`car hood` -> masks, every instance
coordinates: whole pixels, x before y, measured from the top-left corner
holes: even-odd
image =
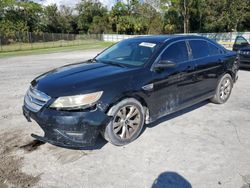
[[[84,62],[82,63],[72,64],[55,69],[44,74],[38,77],[31,82],[32,86],[38,90],[43,92],[51,97],[55,97],[73,95],[101,90],[106,84],[112,84],[112,81],[119,79],[123,79],[124,77],[128,77],[132,74],[125,74],[128,72],[133,70],[133,68],[129,68],[110,65],[102,63],[92,63]],[[114,75],[119,75],[118,77],[114,77]]]

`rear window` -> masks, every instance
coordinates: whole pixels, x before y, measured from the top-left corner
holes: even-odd
[[[209,51],[209,55],[217,55],[222,53],[221,50],[222,49],[220,49],[214,45],[209,43],[208,42]]]
[[[209,50],[207,42],[202,40],[190,40],[189,43],[192,50],[193,59],[203,58],[208,56],[209,54]]]

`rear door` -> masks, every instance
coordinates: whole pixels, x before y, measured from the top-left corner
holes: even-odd
[[[195,87],[196,94],[195,98],[202,98],[207,97],[214,94],[217,84],[217,82],[218,78],[223,71],[223,55],[224,51],[212,43],[209,42],[205,40],[201,40],[195,39],[197,40],[189,40],[189,44],[192,52],[192,60],[195,65],[195,74],[194,78],[195,84],[194,83]]]
[[[248,41],[243,37],[241,36],[237,36],[234,43],[233,47],[233,51],[238,51],[240,49],[249,45]]]

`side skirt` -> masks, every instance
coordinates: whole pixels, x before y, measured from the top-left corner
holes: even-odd
[[[211,98],[215,95],[215,92],[211,92],[207,94],[190,102],[188,102],[184,104],[179,107],[176,108],[169,112],[166,112],[166,113],[159,116],[152,118],[154,117],[149,117],[146,122],[146,124],[148,124],[152,123],[157,120],[167,115],[169,115],[176,112],[192,106],[196,104]]]

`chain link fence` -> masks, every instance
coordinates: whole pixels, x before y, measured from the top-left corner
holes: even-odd
[[[42,33],[20,32],[16,32],[8,35],[0,33],[0,52],[6,52],[15,51],[28,50],[45,48],[62,47],[71,46],[88,45],[98,41],[103,41],[116,42],[120,41],[124,39],[135,37],[141,35],[129,35],[107,34],[80,34],[46,33]],[[231,49],[235,39],[238,36],[243,36],[250,41],[250,32],[238,33],[240,32],[235,32],[231,33],[190,33],[193,35],[199,35],[207,37],[218,42],[226,47],[226,48]]]
[[[62,47],[70,46],[83,45],[87,45],[97,41],[101,41],[102,39],[102,35],[100,34],[79,34],[47,33],[41,33],[21,32],[15,32],[17,33],[8,34],[8,35],[0,33],[0,52],[6,52],[15,51],[28,50],[45,48]]]
[[[245,37],[250,43],[250,32],[232,32],[228,33],[190,33],[187,35],[197,35],[206,37],[211,39],[221,44],[227,48],[231,50],[235,40],[235,39],[237,36],[241,36]],[[110,34],[104,34],[102,38],[103,38],[104,41],[116,42],[133,37],[142,36],[140,35],[128,35]]]

